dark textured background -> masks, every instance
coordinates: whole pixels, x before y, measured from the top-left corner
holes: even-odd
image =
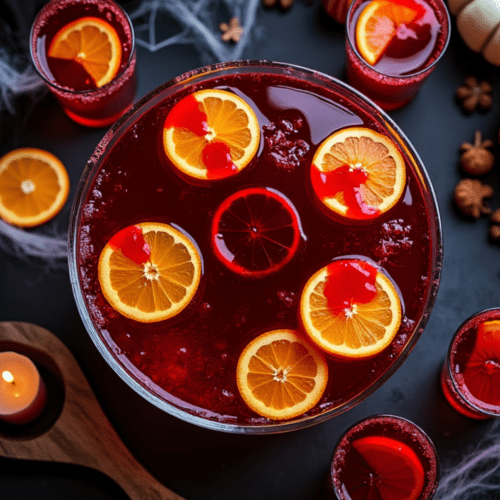
[[[469,53],[455,32],[447,52],[416,98],[406,108],[390,114],[407,135],[421,156],[433,183],[441,210],[445,247],[444,265],[440,290],[428,326],[408,359],[386,384],[353,410],[315,427],[287,434],[264,437],[239,437],[201,430],[174,420],[144,401],[119,379],[100,357],[83,327],[74,302],[66,270],[50,270],[36,263],[28,264],[0,252],[0,319],[32,322],[49,329],[63,340],[79,361],[108,416],[127,445],[144,465],[165,484],[189,500],[228,499],[315,499],[319,497],[334,445],[342,432],[357,420],[374,413],[390,413],[406,417],[421,426],[435,441],[442,463],[464,456],[491,424],[471,421],[453,411],[444,400],[438,385],[438,374],[453,332],[466,317],[483,308],[500,306],[500,248],[488,242],[488,221],[484,218],[475,222],[466,221],[457,214],[452,203],[453,188],[462,176],[458,166],[460,143],[472,141],[477,127],[498,146],[500,71],[481,62],[480,56]],[[262,34],[245,54],[246,58],[276,60],[305,66],[345,79],[344,29],[325,16],[317,0],[311,3],[297,0],[288,12],[259,8],[257,24]],[[73,194],[83,167],[105,131],[85,129],[69,120],[48,94],[32,108],[23,99],[17,102],[17,116],[3,113],[0,125],[0,155],[15,147],[32,146],[47,149],[59,156],[69,170]],[[101,474],[81,468],[49,464],[25,463],[0,459],[0,496],[1,500],[48,499],[104,499],[125,497],[116,485]],[[151,53],[138,47],[139,98],[165,81],[201,65],[197,50],[191,45],[179,45]],[[487,113],[465,116],[454,101],[454,91],[471,71],[490,77],[494,83],[494,107]],[[56,221],[63,231],[67,226],[70,206],[69,202]],[[487,178],[498,192],[498,175],[496,171]],[[490,202],[493,207],[500,206],[499,194]],[[135,2],[122,2],[127,9]]]

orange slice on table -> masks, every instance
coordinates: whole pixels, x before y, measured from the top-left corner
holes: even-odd
[[[410,2],[397,2],[385,0],[373,0],[364,8],[359,17],[356,24],[356,43],[358,50],[363,58],[371,65],[376,64],[383,54],[396,34],[398,26],[410,23],[416,19],[421,13],[416,3],[413,9]]]
[[[346,360],[352,360],[373,357],[389,346],[399,329],[401,323],[402,311],[401,301],[395,285],[380,269],[366,261],[359,259],[339,259],[317,271],[307,282],[302,292],[300,303],[300,316],[306,332],[313,342],[324,351],[336,357]]]
[[[101,252],[98,265],[98,276],[103,294],[113,308],[121,314],[137,321],[147,323],[161,321],[175,316],[188,306],[196,292],[201,278],[202,266],[201,256],[194,242],[185,234],[168,224],[153,222],[143,222],[123,229],[114,235]]]
[[[395,205],[404,192],[406,181],[406,169],[403,157],[396,145],[388,136],[364,127],[349,127],[338,131],[329,136],[319,147],[314,156],[311,168],[311,178],[314,191],[323,204],[335,214],[352,219],[372,219],[386,212]]]
[[[56,215],[63,208],[69,193],[69,177],[66,169],[60,160],[52,154],[44,150],[35,148],[21,148],[9,152],[0,159],[0,217],[12,224],[22,227],[31,227],[43,224]]]
[[[208,89],[196,92],[185,97],[174,106],[166,118],[163,137],[164,148],[167,156],[179,171],[193,178],[202,180],[223,178],[236,174],[245,168],[256,154],[260,140],[260,130],[257,118],[251,107],[245,100],[230,92],[216,89]]]
[[[249,343],[240,356],[237,367],[237,384],[241,395],[246,404],[254,411],[264,417],[275,420],[284,420],[293,418],[303,414],[315,406],[323,395],[328,379],[328,367],[322,354],[291,330],[284,329],[266,332]]]
[[[96,87],[100,87],[111,81],[117,74],[121,63],[122,51],[120,40],[116,31],[108,22],[96,17],[85,17],[76,20],[66,25],[57,32],[48,49],[48,56],[68,60],[72,60],[81,64],[94,81]]]

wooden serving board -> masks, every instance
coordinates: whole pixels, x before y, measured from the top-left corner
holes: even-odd
[[[64,387],[64,400],[61,412],[56,421],[47,431],[40,435],[27,440],[3,434],[0,440],[0,456],[8,458],[38,460],[67,463],[82,465],[101,471],[116,481],[132,500],[184,500],[161,484],[135,459],[122,442],[104,413],[77,362],[69,350],[55,335],[43,328],[29,323],[13,322],[0,322],[0,350],[15,350],[16,345],[25,353],[31,353],[34,361],[40,363],[40,359],[48,360],[54,363],[60,373]]]

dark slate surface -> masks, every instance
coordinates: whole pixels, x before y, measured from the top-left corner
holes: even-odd
[[[500,305],[500,249],[487,241],[488,221],[467,222],[458,215],[452,204],[452,190],[462,175],[458,167],[458,146],[465,141],[472,141],[477,127],[498,145],[500,70],[481,63],[481,58],[469,52],[454,32],[448,51],[413,102],[391,115],[415,146],[428,170],[440,205],[444,234],[445,254],[441,285],[434,310],[422,337],[404,364],[386,384],[354,409],[325,423],[298,432],[265,437],[239,437],[201,430],[174,420],[144,401],[119,379],[100,357],[82,325],[72,295],[66,270],[49,270],[43,266],[26,263],[0,253],[0,319],[32,322],[47,328],[60,337],[76,356],[110,419],[125,442],[143,464],[161,481],[189,500],[232,499],[273,499],[302,500],[319,498],[334,445],[342,432],[357,420],[374,413],[389,413],[406,417],[421,426],[435,442],[442,462],[464,455],[488,427],[488,423],[471,421],[454,412],[443,399],[438,384],[438,374],[454,330],[469,315],[479,310]],[[289,12],[259,9],[257,21],[261,34],[245,57],[282,61],[310,67],[343,79],[345,60],[343,28],[326,17],[317,0],[311,4],[298,0]],[[30,113],[27,104],[19,101],[16,118],[4,114],[0,124],[1,154],[20,146],[35,146],[54,151],[67,166],[72,180],[72,195],[86,161],[103,135],[105,130],[88,130],[68,120],[52,97],[46,96]],[[95,499],[126,498],[115,484],[100,474],[77,467],[9,461],[4,459],[0,461],[0,496],[1,500],[39,499]],[[155,53],[138,48],[139,97],[175,76],[202,65],[197,52],[191,45],[168,47]],[[493,78],[495,104],[488,113],[465,116],[454,102],[454,91],[471,70]],[[62,231],[67,227],[70,203],[56,221]],[[487,180],[498,189],[498,173],[492,173]],[[500,207],[500,196],[496,195],[490,205]]]

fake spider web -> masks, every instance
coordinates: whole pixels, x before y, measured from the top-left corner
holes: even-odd
[[[144,0],[137,9],[131,12],[130,16],[133,21],[137,44],[153,52],[174,44],[193,44],[199,51],[204,63],[219,62],[241,59],[254,33],[257,10],[260,0]],[[240,25],[244,30],[243,35],[237,44],[222,42],[219,27],[220,22],[226,22],[232,17],[237,17]],[[160,32],[167,26],[174,32],[162,36]]]
[[[493,418],[486,429],[473,448],[466,454],[461,448],[459,453],[463,458],[455,463],[452,456],[447,456],[447,460],[442,469],[441,479],[436,493],[435,500],[500,500],[500,418]]]

